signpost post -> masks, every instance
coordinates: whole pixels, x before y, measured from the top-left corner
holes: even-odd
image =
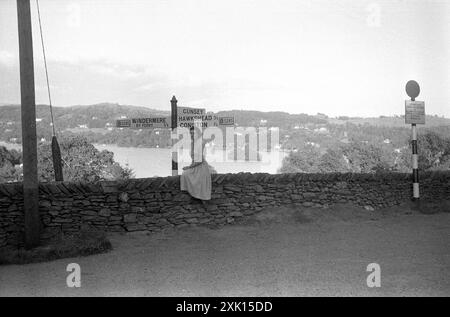
[[[412,170],[413,190],[413,200],[418,201],[420,197],[419,190],[419,182],[418,159],[417,134],[416,128],[416,124],[425,124],[425,109],[423,101],[415,101],[415,98],[419,95],[420,91],[420,87],[416,81],[412,80],[407,82],[405,89],[408,95],[411,99],[405,101],[405,124],[411,124],[412,130],[412,164],[413,172]]]
[[[172,132],[173,134],[174,130],[176,131],[178,125],[177,118],[177,112],[178,114],[177,107],[177,100],[175,96],[174,95],[171,101],[171,124]],[[177,176],[178,174],[178,152],[174,151],[172,151],[172,176]],[[172,142],[172,149],[173,149],[175,142],[175,140],[171,138]]]

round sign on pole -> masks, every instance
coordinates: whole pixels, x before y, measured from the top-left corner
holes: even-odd
[[[413,80],[409,80],[411,81],[408,81],[405,88],[406,90],[407,95],[412,99],[414,100],[419,94],[420,92],[420,88],[419,84],[415,81]]]

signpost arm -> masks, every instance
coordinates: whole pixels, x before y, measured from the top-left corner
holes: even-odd
[[[22,140],[23,152],[23,187],[24,209],[25,231],[25,245],[27,249],[37,246],[39,243],[40,222],[38,204],[38,196],[37,151],[36,120],[35,98],[34,75],[33,50],[30,5],[30,0],[17,0],[19,44],[21,103]]]
[[[177,115],[178,117],[177,108],[177,100],[175,96],[174,95],[171,101],[171,122],[172,134],[177,128],[178,124]],[[177,176],[178,174],[178,152],[174,150],[175,139],[171,139],[172,145],[172,176]]]

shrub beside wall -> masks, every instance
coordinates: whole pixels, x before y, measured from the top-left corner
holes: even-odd
[[[89,225],[105,231],[116,232],[149,231],[153,232],[172,227],[181,227],[195,225],[220,225],[232,222],[236,218],[249,216],[269,206],[277,206],[294,203],[309,207],[326,207],[336,203],[352,203],[362,206],[369,206],[375,209],[397,205],[408,201],[412,195],[411,174],[280,174],[276,175],[243,173],[239,174],[213,174],[213,187],[212,200],[205,203],[192,198],[186,193],[180,191],[179,177],[136,179],[118,182],[78,183],[74,182],[44,183],[40,184],[40,210],[43,229],[42,240],[59,233],[79,231],[83,225]],[[16,246],[22,244],[23,238],[22,183],[0,184],[0,247],[8,245]],[[439,200],[450,199],[450,171],[422,174],[420,181],[422,200]]]

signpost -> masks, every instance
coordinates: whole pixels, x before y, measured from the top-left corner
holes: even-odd
[[[201,115],[192,114],[190,115],[178,115],[177,122],[178,127],[192,128],[193,126],[203,128],[225,126],[234,126],[234,117],[219,117],[212,113],[205,113]],[[118,119],[115,124],[116,128],[146,129],[167,128],[171,128],[172,126],[170,117],[146,117],[143,118]],[[187,109],[203,111],[204,113],[204,109],[199,109],[182,107],[178,107],[178,114],[180,111],[187,111]]]
[[[419,192],[419,183],[418,160],[417,133],[416,128],[416,124],[425,124],[425,107],[423,101],[415,101],[415,98],[419,95],[420,91],[420,87],[416,81],[412,80],[407,82],[405,89],[408,96],[412,99],[405,101],[405,124],[411,124],[412,130],[412,163],[413,171],[412,175],[413,183],[413,200],[418,201],[420,197]]]
[[[189,128],[191,131],[191,138],[192,145],[194,144],[193,140],[194,136],[193,129],[199,127],[201,131],[204,128],[226,126],[234,126],[235,122],[234,117],[219,117],[211,112],[206,112],[205,108],[181,107],[177,107],[177,100],[175,96],[171,100],[171,117],[152,117],[134,118],[120,119],[116,120],[116,128],[145,129],[156,129],[171,128],[173,132],[177,127],[184,128]],[[172,176],[178,176],[178,154],[175,150],[172,154]],[[193,157],[194,148],[191,146],[191,156]],[[172,149],[176,140],[172,139]]]

